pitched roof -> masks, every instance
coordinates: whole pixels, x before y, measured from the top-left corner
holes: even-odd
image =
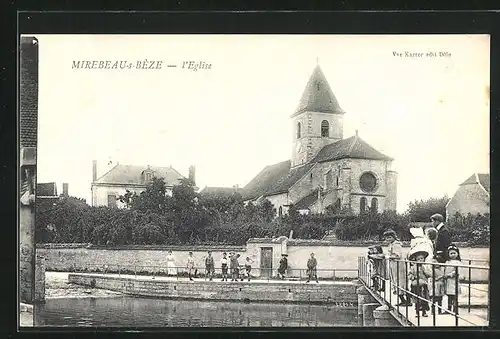
[[[378,151],[356,135],[352,137],[335,142],[324,146],[318,153],[312,161],[313,162],[322,162],[336,160],[346,158],[364,159],[381,160],[393,160],[392,158],[385,155]]]
[[[291,169],[271,186],[267,190],[264,195],[270,195],[285,192],[307,173],[316,163],[311,162],[302,166]]]
[[[38,43],[34,43],[35,37],[21,37],[20,46],[20,116],[19,135],[21,147],[37,147],[37,131],[38,109]]]
[[[142,175],[143,172],[149,168],[143,166],[125,165],[118,164],[94,182],[94,183],[107,184],[143,184]],[[171,167],[156,167],[150,166],[151,171],[153,171],[153,176],[160,178],[164,178],[166,185],[170,186],[177,183],[179,179],[185,178],[181,174]]]
[[[200,195],[224,196],[232,196],[232,195],[237,193],[241,193],[242,189],[243,188],[231,187],[205,187],[200,191]]]
[[[485,174],[473,173],[469,178],[459,185],[459,186],[471,184],[481,184],[482,187],[489,193],[490,193],[490,174]]]
[[[51,182],[49,183],[37,183],[36,188],[36,195],[40,197],[41,196],[52,196],[57,197],[57,189],[56,184],[55,182]]]
[[[273,165],[267,166],[243,188],[242,195],[244,200],[254,199],[266,193],[267,190],[281,178],[287,175],[290,169],[291,161],[287,160]]]
[[[302,210],[307,209],[312,205],[318,200],[318,188],[317,188],[303,198],[302,198],[294,204],[294,208],[298,210]]]
[[[309,79],[296,110],[292,117],[306,111],[311,111],[315,112],[344,114],[344,113],[331,89],[326,78],[323,73],[319,65],[317,65]]]

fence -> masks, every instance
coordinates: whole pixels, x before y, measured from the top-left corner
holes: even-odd
[[[154,279],[162,277],[178,280],[182,278],[188,278],[208,280],[219,279],[238,280],[242,281],[247,280],[263,280],[267,281],[276,280],[282,280],[304,282],[311,280],[314,282],[318,281],[344,281],[356,279],[358,276],[358,269],[317,269],[309,273],[307,269],[287,269],[283,275],[280,275],[275,268],[251,268],[248,272],[245,266],[241,266],[236,270],[229,267],[224,271],[220,268],[214,268],[209,272],[206,267],[195,267],[191,269],[184,267],[147,266],[143,265],[92,264],[89,264],[90,269],[72,269],[71,272],[80,273],[92,273],[117,274],[120,276],[129,276],[136,279],[143,277],[150,276]]]
[[[427,322],[424,326],[437,326],[437,315],[443,314],[452,315],[454,319],[453,326],[459,326],[459,319],[464,325],[481,326],[488,322],[489,308],[489,281],[473,281],[474,270],[486,271],[489,276],[489,266],[483,265],[472,265],[472,263],[489,263],[485,260],[465,259],[461,261],[469,264],[455,265],[438,263],[410,261],[406,260],[358,257],[359,277],[372,292],[381,297],[402,317],[409,320],[417,326],[421,326],[422,319],[421,310],[430,310],[432,314],[432,325]],[[486,308],[486,316],[474,315],[470,316],[472,307],[471,296],[473,291],[486,293],[486,302],[482,306]],[[467,296],[459,305],[459,296],[464,288],[467,292]],[[448,307],[442,306],[442,299],[445,294],[448,300]],[[408,308],[412,306],[409,296],[415,303],[415,312]],[[479,283],[483,288],[476,287],[474,283]],[[460,309],[467,311],[465,315],[461,313]],[[450,324],[446,318],[442,323]],[[465,276],[459,272],[468,272]],[[399,296],[402,302],[397,301]],[[466,299],[466,305],[462,302]],[[449,287],[454,290],[445,289]],[[415,317],[415,321],[410,320]]]

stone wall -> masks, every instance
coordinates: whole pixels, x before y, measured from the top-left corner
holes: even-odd
[[[45,301],[45,271],[46,273],[45,264],[45,258],[37,254],[36,258],[35,277],[35,301],[41,302],[40,301]]]
[[[167,264],[166,258],[169,249],[171,249],[174,257],[176,266],[185,268],[187,264],[188,251],[192,251],[195,259],[195,265],[201,267],[205,267],[205,260],[208,250],[212,251],[216,267],[220,267],[220,262],[223,252],[234,251],[239,254],[244,258],[246,252],[244,247],[238,247],[232,246],[224,247],[216,246],[184,247],[177,246],[175,247],[158,247],[150,249],[139,248],[137,249],[121,249],[88,248],[84,247],[80,248],[38,248],[37,253],[46,257],[46,269],[50,271],[79,271],[86,270],[90,271],[98,269],[102,270],[106,264],[111,269],[115,269],[118,267],[141,271],[154,272],[164,271]]]
[[[446,207],[447,218],[453,217],[458,212],[466,216],[469,213],[474,214],[483,214],[490,213],[489,198],[486,192],[477,184],[470,184],[468,185],[460,186]]]
[[[33,225],[34,219],[31,206],[21,205],[20,208],[20,231],[19,229],[20,245],[19,261],[20,267],[20,301],[26,303],[33,303],[33,284],[34,274],[33,270],[34,264],[34,229]]]
[[[69,282],[80,285],[112,290],[135,296],[180,299],[202,299],[234,301],[259,302],[320,303],[343,303],[353,306],[357,301],[355,285],[349,282],[330,284],[313,284],[240,282],[236,283],[221,283],[198,281],[194,283],[187,281],[150,280],[111,276],[104,276],[96,274],[69,274]]]
[[[207,249],[211,249],[217,269],[219,269],[222,252],[228,252],[232,250],[241,255],[240,264],[248,256],[254,261],[252,265],[252,273],[257,276],[261,275],[260,268],[261,248],[266,247],[273,247],[273,276],[275,275],[282,253],[288,254],[289,276],[296,276],[305,275],[307,261],[311,252],[315,253],[318,263],[318,276],[322,278],[330,278],[334,275],[338,278],[352,278],[357,277],[358,257],[367,255],[368,244],[341,245],[341,242],[329,241],[302,240],[296,239],[280,241],[276,239],[261,239],[261,241],[249,241],[246,248],[231,246],[223,247],[211,246],[186,247],[178,246],[172,248],[177,266],[186,267],[188,252],[193,251],[196,265],[204,268],[204,261]],[[36,252],[46,258],[46,269],[50,271],[65,271],[84,270],[91,271],[98,268],[102,270],[105,266],[116,269],[118,264],[122,268],[140,269],[146,267],[145,272],[163,272],[166,267],[166,258],[169,247],[137,246],[130,248],[124,247],[118,249],[92,248],[38,248]],[[489,248],[461,248],[461,255],[465,259],[489,260]],[[472,280],[486,281],[490,273],[486,270],[472,270]],[[468,269],[460,269],[460,275],[468,278]],[[489,265],[484,262],[472,262],[472,265]],[[405,255],[409,248],[404,246],[403,252]],[[465,260],[463,264],[469,264]],[[386,246],[383,251],[387,251]]]

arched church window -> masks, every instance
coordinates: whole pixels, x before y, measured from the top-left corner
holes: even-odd
[[[279,216],[280,218],[283,214],[282,206],[280,206],[279,209]]]
[[[310,173],[310,174],[309,178],[312,183],[313,177],[313,173]]]
[[[360,188],[365,192],[370,193],[374,191],[375,191],[377,184],[377,180],[374,174],[370,172],[366,172],[361,175],[359,183],[360,184]]]
[[[301,138],[301,126],[300,122],[298,123],[297,124],[297,139]]]
[[[339,184],[339,178],[337,175],[336,180],[336,185],[338,188]]]
[[[362,213],[366,211],[367,199],[365,197],[361,197],[363,198],[360,198],[360,213]]]
[[[323,120],[321,124],[321,136],[324,137],[329,137],[329,124],[327,120]]]
[[[372,198],[371,203],[371,210],[372,212],[377,213],[378,211],[378,199],[376,198]]]

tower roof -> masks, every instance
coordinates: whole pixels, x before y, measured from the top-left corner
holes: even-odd
[[[306,86],[296,110],[292,117],[306,111],[336,114],[343,114],[344,112],[340,107],[338,102],[330,87],[326,78],[318,64],[315,68]]]

